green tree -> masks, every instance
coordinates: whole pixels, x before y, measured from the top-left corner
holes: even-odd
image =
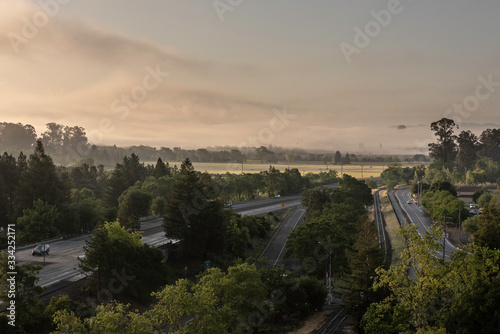
[[[492,200],[493,196],[491,193],[487,192],[483,194],[477,199],[477,203],[482,207],[483,207]]]
[[[489,333],[498,331],[500,296],[500,283],[499,268],[500,252],[474,246],[471,253],[456,252],[448,263],[432,255],[441,247],[437,242],[442,236],[442,232],[434,228],[422,238],[415,227],[403,230],[407,246],[401,255],[402,263],[387,270],[378,268],[374,289],[387,288],[390,292],[390,296],[380,302],[371,305],[360,323],[366,333],[432,333]],[[414,277],[410,278],[409,272],[413,273]]]
[[[84,188],[80,190],[74,189],[72,192],[72,198],[75,206],[71,208],[77,210],[78,216],[78,227],[80,231],[85,233],[89,233],[98,225],[103,223],[105,219],[104,216],[104,208],[103,208],[100,200],[96,198],[93,192],[90,189]]]
[[[32,243],[56,236],[59,233],[55,227],[55,223],[59,216],[58,209],[54,206],[44,202],[40,199],[34,201],[32,208],[23,210],[23,215],[17,219],[17,226],[19,234],[19,241],[22,243]]]
[[[462,131],[457,138],[458,146],[458,164],[468,170],[472,169],[478,157],[479,145],[479,141],[477,136],[470,131]]]
[[[91,334],[98,333],[114,333],[133,334],[137,333],[152,334],[159,332],[154,329],[152,321],[144,315],[139,313],[137,310],[129,311],[130,305],[125,305],[114,301],[106,305],[101,305],[97,307],[95,316],[85,319],[78,318],[73,311],[65,310],[59,310],[54,313],[54,321],[56,325],[56,329],[53,333],[61,334],[66,333]]]
[[[367,219],[360,224],[352,251],[347,251],[349,273],[347,274],[345,279],[347,284],[348,291],[344,294],[344,299],[348,312],[354,319],[357,325],[372,302],[378,302],[384,298],[384,293],[380,291],[376,292],[373,289],[375,271],[378,267],[383,265],[384,256],[377,239],[377,229],[374,222]]]
[[[149,293],[165,282],[168,270],[163,260],[162,251],[148,245],[142,245],[141,240],[142,231],[130,232],[117,222],[111,222],[98,227],[95,231],[90,240],[84,244],[85,257],[79,262],[79,270],[83,273],[92,277],[97,283],[97,289],[109,288],[113,294],[122,293],[134,296],[142,300],[147,300]],[[120,286],[115,287],[118,277],[121,277]]]
[[[172,191],[165,207],[165,213],[163,225],[167,238],[170,238],[179,240],[181,252],[187,255],[191,255],[201,257],[206,257],[207,253],[211,252],[220,254],[226,246],[225,241],[226,223],[224,219],[222,203],[216,200],[217,193],[213,190],[213,183],[209,176],[204,177],[202,181],[195,171],[189,159],[186,159],[181,166],[180,172],[172,186]]]
[[[155,167],[154,174],[155,178],[158,178],[166,176],[171,176],[170,166],[169,168],[168,163],[167,161],[166,165],[162,160],[161,158],[158,158],[157,163]]]
[[[196,284],[191,284],[186,280],[178,280],[175,285],[168,285],[161,291],[154,294],[158,301],[150,313],[156,328],[163,328],[168,327],[172,333],[212,333],[237,332],[242,322],[245,323],[251,313],[255,311],[265,298],[267,289],[261,280],[260,273],[254,265],[241,264],[229,268],[227,274],[216,268],[208,269]],[[192,318],[190,322],[182,321],[188,317]]]
[[[138,156],[133,153],[128,157],[124,156],[122,164],[117,163],[108,181],[107,187],[105,192],[104,201],[107,207],[118,207],[118,199],[123,191],[134,185],[138,181],[143,181],[146,176],[146,169],[140,161]]]
[[[490,158],[497,162],[500,162],[500,129],[485,129],[480,136],[481,150],[480,155],[484,157]]]
[[[38,275],[41,266],[35,266],[29,263],[21,265],[13,264],[9,261],[13,261],[10,254],[4,251],[0,252],[0,300],[7,309],[7,312],[0,315],[0,324],[6,324],[3,328],[8,333],[42,333],[46,331],[49,325],[49,318],[45,316],[44,311],[45,307],[38,297],[45,290],[37,284],[39,280]],[[6,323],[13,319],[7,316],[10,315],[10,309],[14,301],[15,327],[12,327]],[[13,278],[15,282],[15,297],[11,300],[11,289],[10,285]],[[9,274],[9,272],[16,272],[16,275]],[[12,264],[15,268],[9,268]],[[14,330],[9,332],[9,328]]]
[[[434,159],[443,163],[449,163],[454,162],[457,152],[456,135],[454,135],[454,128],[457,126],[453,120],[446,118],[442,118],[441,120],[431,123],[431,130],[435,132],[435,136],[437,137],[437,143],[432,143],[428,144],[430,157]]]
[[[325,268],[331,257],[332,271],[338,276],[347,262],[345,250],[349,248],[350,240],[349,236],[346,231],[342,228],[340,223],[336,223],[330,218],[325,215],[320,217],[310,219],[293,230],[288,239],[286,245],[287,250],[285,256],[293,256],[301,261],[303,269],[312,274],[313,273],[319,277],[323,277]]]
[[[130,189],[121,194],[119,199],[119,203],[118,218],[121,224],[125,227],[134,230],[140,230],[140,218],[149,215],[152,199],[150,194],[138,189]]]
[[[492,249],[500,249],[500,216],[499,214],[492,205],[486,204],[483,208],[483,214],[480,215],[478,219],[478,230],[474,234],[474,240],[478,245],[488,247]]]
[[[37,145],[34,154],[31,154],[28,163],[28,168],[22,172],[18,186],[16,190],[15,201],[19,215],[23,210],[31,207],[35,201],[39,199],[46,203],[53,205],[59,209],[65,204],[70,202],[70,193],[68,185],[57,175],[55,166],[50,156],[46,155],[41,141],[37,141]]]

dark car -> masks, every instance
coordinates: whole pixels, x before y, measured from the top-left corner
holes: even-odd
[[[32,250],[32,254],[33,256],[38,255],[48,255],[49,251],[49,245],[47,244],[45,245],[38,245]]]

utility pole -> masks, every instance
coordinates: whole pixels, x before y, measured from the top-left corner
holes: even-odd
[[[458,215],[459,223],[459,245],[461,241],[461,213],[463,206],[462,206],[459,211],[459,217]]]

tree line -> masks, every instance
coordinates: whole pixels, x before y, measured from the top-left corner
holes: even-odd
[[[452,119],[444,118],[431,124],[431,129],[435,134],[437,142],[429,144],[429,155],[434,161],[442,163],[443,167],[447,168],[454,174],[453,178],[457,181],[469,184],[480,184],[490,182],[495,182],[500,176],[500,129],[486,129],[478,136],[469,130],[463,130],[457,135],[454,133],[458,126]]]
[[[69,126],[52,122],[46,124],[46,130],[38,136],[34,127],[28,124],[1,122],[0,127],[0,152],[8,152],[17,156],[21,150],[25,152],[32,150],[38,140],[42,141],[47,154],[51,156],[55,163],[65,165],[75,164],[102,165],[111,167],[133,153],[139,156],[145,161],[156,161],[159,157],[164,161],[175,161],[180,162],[188,158],[193,162],[243,163],[249,160],[257,160],[263,163],[292,162],[308,161],[329,164],[340,164],[400,161],[402,158],[406,161],[427,161],[427,157],[420,154],[410,157],[358,155],[351,153],[342,153],[338,150],[334,153],[313,153],[298,149],[292,150],[274,146],[248,147],[214,147],[194,149],[184,149],[180,147],[163,147],[157,148],[144,145],[135,145],[127,148],[119,147],[115,145],[97,145],[90,142],[85,129],[79,126]]]
[[[117,163],[113,170],[105,170],[103,165],[95,166],[84,163],[73,167],[56,166],[50,155],[46,153],[43,143],[38,140],[33,154],[26,157],[22,151],[17,158],[10,154],[4,153],[0,158],[0,226],[4,228],[0,232],[0,245],[5,245],[7,223],[18,223],[18,242],[22,244],[31,243],[62,235],[73,235],[91,232],[98,225],[106,221],[114,221],[118,218],[123,225],[132,229],[138,229],[140,217],[152,214],[164,216],[166,205],[172,198],[172,192],[176,179],[182,177],[182,167],[171,166],[159,157],[155,165],[145,165],[135,153],[124,157],[121,163]],[[213,175],[193,171],[205,189],[211,188],[217,191],[206,198],[219,200],[223,205],[232,201],[299,193],[303,190],[316,185],[336,182],[338,176],[334,170],[317,174],[310,173],[303,176],[297,169],[286,169],[283,173],[271,166],[269,170],[258,173],[237,175],[228,173],[220,175]]]

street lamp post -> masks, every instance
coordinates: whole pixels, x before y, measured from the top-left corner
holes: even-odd
[[[446,240],[447,228],[447,224],[446,219],[448,218],[452,219],[451,217],[443,216],[444,229],[443,242],[443,262],[445,259],[445,252]]]

